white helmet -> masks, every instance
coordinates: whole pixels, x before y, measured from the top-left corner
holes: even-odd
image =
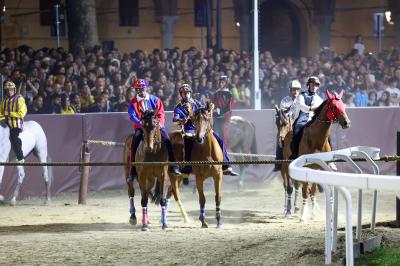
[[[293,80],[291,83],[290,89],[293,88],[297,88],[301,89],[301,83],[297,80]]]

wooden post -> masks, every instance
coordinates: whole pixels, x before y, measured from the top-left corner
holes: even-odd
[[[400,228],[400,197],[399,194],[396,198],[396,223]],[[397,156],[399,156],[400,154],[400,132],[397,132]],[[397,161],[396,164],[396,172],[397,176],[400,176],[400,161]]]
[[[89,166],[83,166],[82,168],[80,181],[79,196],[78,204],[81,204],[86,205],[87,194],[88,190],[89,168]],[[85,163],[89,163],[90,161],[90,155],[89,150],[87,144],[83,144],[82,154],[83,162]]]

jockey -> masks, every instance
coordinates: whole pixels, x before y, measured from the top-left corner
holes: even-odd
[[[234,99],[233,94],[229,91],[228,76],[221,76],[219,80],[219,88],[211,97],[211,102],[215,105],[214,124],[214,128],[218,135],[221,136],[225,143],[227,143],[226,125],[230,120],[232,111],[234,104]]]
[[[296,113],[296,99],[300,93],[301,89],[301,83],[297,80],[293,80],[290,85],[289,90],[290,95],[283,98],[280,103],[280,109],[281,111],[285,110],[289,110],[289,114],[287,114],[293,118]],[[283,146],[279,144],[277,140],[276,151],[276,160],[282,160],[283,158]],[[280,171],[281,169],[281,164],[275,164],[273,171]],[[280,118],[278,112],[277,114],[276,121],[278,129],[279,129]],[[278,133],[278,138],[279,136],[279,131]]]
[[[205,107],[201,102],[195,99],[191,98],[192,90],[189,84],[182,84],[179,88],[179,93],[181,97],[181,101],[178,103],[174,109],[173,124],[183,126],[184,141],[185,149],[185,161],[191,161],[191,154],[196,130],[192,123],[191,117],[197,109]],[[221,138],[214,132],[213,134],[220,146],[223,151],[224,161],[229,161],[229,160],[225,146]],[[238,176],[238,174],[233,171],[230,165],[222,165],[224,175]],[[182,173],[186,174],[190,174],[192,170],[191,165],[184,165],[186,166],[182,169]]]
[[[15,154],[17,158],[18,162],[23,163],[24,159],[22,148],[22,143],[19,134],[23,131],[24,118],[27,112],[27,107],[24,99],[21,95],[16,93],[16,86],[14,82],[10,81],[6,81],[4,84],[4,87],[7,92],[5,98],[1,101],[0,108],[0,120],[5,120],[5,122],[10,129],[10,139],[11,145]]]
[[[294,118],[296,119],[293,125],[293,137],[291,145],[292,152],[291,159],[294,159],[298,157],[299,146],[304,126],[311,120],[314,115],[314,111],[324,102],[316,93],[319,87],[320,83],[318,77],[312,76],[307,80],[307,91],[300,93],[295,102],[296,106],[296,112]]]
[[[165,117],[164,108],[161,100],[157,97],[146,92],[147,87],[148,89],[148,81],[144,79],[137,79],[134,84],[136,95],[129,104],[128,110],[129,118],[133,121],[135,130],[134,137],[131,148],[131,161],[134,162],[135,158],[136,151],[140,143],[143,138],[143,131],[141,127],[141,117],[143,112],[147,110],[158,110],[157,112],[156,119],[158,120],[160,127],[162,141],[165,143],[168,153],[168,158],[170,162],[174,162],[175,158],[171,142],[169,136],[164,127],[165,121]],[[176,175],[181,175],[178,165],[173,165],[169,167],[169,173]],[[136,167],[132,165],[131,169],[131,173],[127,180],[133,180],[137,175]]]

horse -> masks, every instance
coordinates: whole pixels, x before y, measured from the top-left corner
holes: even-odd
[[[240,153],[257,154],[256,131],[255,125],[251,122],[246,120],[242,117],[238,116],[232,116],[230,120],[227,124],[228,142],[230,151],[236,153]],[[240,174],[239,178],[238,187],[240,189],[244,186],[244,181],[245,171],[248,165],[240,165]],[[244,156],[236,156],[242,158]]]
[[[33,153],[36,158],[42,163],[47,163],[50,158],[48,155],[47,144],[47,138],[41,126],[36,121],[26,121],[22,132],[19,136],[22,142],[22,149],[24,158]],[[10,129],[3,121],[0,121],[0,162],[15,161],[16,157],[11,148],[11,143],[9,139]],[[18,174],[18,181],[11,200],[10,204],[14,206],[16,205],[16,200],[19,194],[21,186],[25,177],[24,166],[17,166]],[[50,198],[51,174],[47,166],[42,166],[46,190],[46,195],[45,204],[49,204],[51,200]],[[0,186],[2,181],[4,169],[4,166],[0,166]],[[4,196],[0,195],[0,201],[4,201]]]
[[[332,124],[338,122],[344,130],[350,127],[351,123],[350,119],[348,118],[342,98],[344,91],[342,90],[338,95],[335,91],[333,96],[327,89],[326,94],[327,99],[314,111],[314,115],[311,121],[307,123],[303,130],[303,134],[299,144],[299,156],[306,154],[308,154],[331,151],[331,146],[329,142],[329,137]],[[307,201],[308,201],[308,182],[302,182],[302,188],[303,203],[301,211],[301,221],[307,221],[308,209]],[[317,189],[317,185],[312,183],[310,191],[313,211],[316,204],[315,193]],[[320,169],[320,167],[316,165],[310,165],[309,168]]]
[[[146,232],[149,228],[149,223],[147,211],[148,197],[152,194],[151,190],[154,186],[156,179],[159,186],[161,197],[160,203],[162,212],[161,217],[162,229],[166,230],[168,228],[167,219],[166,185],[168,177],[170,177],[172,192],[180,208],[181,213],[185,221],[188,221],[187,215],[180,201],[179,186],[179,177],[168,175],[168,165],[146,166],[141,166],[136,166],[138,176],[137,179],[141,192],[142,220],[142,230]],[[144,134],[144,139],[139,145],[135,157],[135,162],[167,162],[168,160],[166,147],[161,138],[160,126],[155,118],[157,111],[151,110],[147,110],[143,113],[142,120],[142,127]],[[129,222],[133,225],[137,224],[136,212],[134,204],[134,193],[133,181],[128,180],[130,173],[131,144],[133,139],[132,134],[126,138],[123,152],[125,165],[124,168],[126,181],[128,188],[128,194],[130,202],[130,217]]]
[[[198,161],[223,162],[223,152],[213,134],[212,127],[212,118],[213,106],[208,101],[205,108],[200,108],[194,113],[192,118],[193,124],[196,130],[195,135],[195,140],[193,144],[192,155],[192,161]],[[202,228],[207,228],[208,226],[205,220],[205,203],[206,201],[204,193],[204,181],[209,177],[213,177],[214,181],[215,194],[216,212],[217,228],[221,228],[221,209],[220,211],[222,180],[223,174],[222,169],[222,165],[192,165],[192,172],[196,177],[196,185],[199,197],[200,211],[199,219],[202,224]]]
[[[279,108],[275,105],[276,114],[276,123],[278,131],[277,142],[279,146],[283,151],[283,159],[288,160],[291,154],[291,144],[293,135],[293,131],[292,127],[294,122],[292,114],[290,111],[290,106],[287,108],[283,107]],[[298,205],[299,190],[300,184],[299,182],[290,178],[289,173],[288,164],[282,164],[280,169],[281,175],[283,179],[283,184],[285,195],[284,210],[284,214],[286,218],[291,218],[291,198],[293,190],[293,182],[295,189],[295,198],[294,203],[295,213],[298,213],[300,209]]]

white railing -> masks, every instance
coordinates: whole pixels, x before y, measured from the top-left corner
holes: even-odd
[[[379,175],[379,170],[374,161],[379,159],[380,148],[358,146],[325,153],[319,153],[304,155],[293,161],[289,166],[289,173],[292,178],[301,181],[321,184],[324,190],[325,195],[326,215],[325,248],[325,264],[330,264],[332,259],[332,252],[336,252],[337,240],[338,193],[338,189],[341,192],[346,202],[346,265],[354,265],[352,224],[352,202],[351,195],[347,188],[358,188],[358,211],[356,236],[357,240],[361,240],[362,198],[362,189],[374,189],[374,197],[372,214],[371,229],[374,230],[375,226],[377,189],[400,190],[400,176],[387,176]],[[326,162],[339,159],[342,159],[354,169],[355,174],[349,173],[333,172]],[[374,174],[365,174],[354,161],[355,158],[363,158],[371,165]],[[310,164],[317,164],[322,167],[325,171],[312,169],[303,167]],[[329,186],[334,186],[334,200],[333,213],[331,203],[331,191]]]

